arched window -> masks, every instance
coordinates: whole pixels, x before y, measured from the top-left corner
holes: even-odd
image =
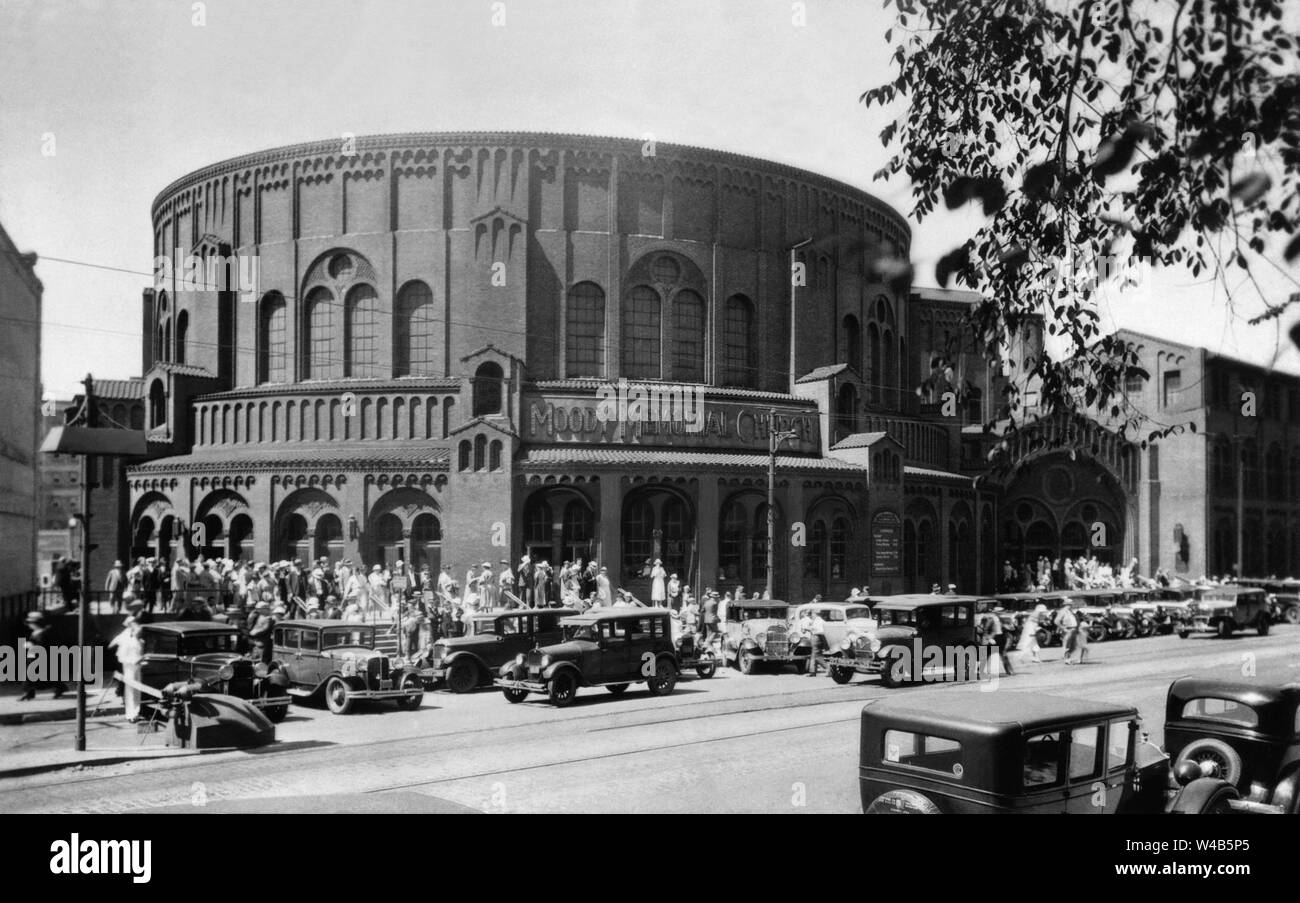
[[[837,397],[837,412],[839,439],[857,432],[857,397],[855,388],[852,384],[846,383],[840,386]]]
[[[335,345],[334,332],[334,297],[328,289],[320,287],[313,289],[306,300],[305,315],[303,374],[305,379],[331,379],[339,372],[336,363],[339,359]]]
[[[844,362],[848,363],[860,375],[864,375],[861,357],[862,349],[862,339],[861,328],[857,318],[851,314],[845,316],[843,322],[843,328],[845,340],[845,353]]]
[[[661,307],[659,293],[647,286],[636,286],[630,291],[623,303],[620,358],[622,375],[634,379],[660,379],[662,375],[661,362]]]
[[[474,471],[483,471],[486,467],[486,457],[487,441],[485,436],[481,434],[474,439]]]
[[[603,377],[605,373],[605,296],[603,290],[593,282],[585,281],[572,286],[568,295],[566,313],[566,376],[571,378],[588,377]]]
[[[344,368],[344,377],[371,378],[379,376],[378,363],[379,312],[377,293],[371,285],[358,284],[349,291],[346,300],[345,338],[346,358]]]
[[[176,362],[180,364],[185,364],[187,360],[187,352],[186,347],[188,334],[189,316],[187,311],[180,311],[177,316],[176,337]]]
[[[553,515],[551,507],[542,497],[536,495],[529,501],[524,521],[527,542],[548,544],[552,541]]]
[[[489,450],[489,470],[494,471],[500,471],[502,468],[502,457],[503,443],[499,440],[494,440],[490,443]]]
[[[650,576],[647,567],[652,563],[654,546],[653,538],[654,524],[654,511],[648,500],[641,498],[633,500],[625,506],[622,526],[623,546],[623,568],[625,580],[642,576]]]
[[[1246,496],[1252,498],[1260,498],[1262,487],[1260,477],[1260,463],[1257,443],[1252,438],[1244,442],[1241,452],[1242,456],[1242,465],[1244,469],[1244,488]]]
[[[483,363],[477,368],[473,383],[473,417],[501,414],[503,407],[503,370],[497,363],[489,361]]]
[[[163,331],[163,356],[164,360],[171,361],[173,358],[172,330],[170,317],[164,322]]]
[[[880,334],[875,322],[868,325],[868,340],[870,355],[870,395],[873,401],[878,403],[882,397],[881,389],[883,381],[880,338]]]
[[[833,581],[845,579],[847,572],[847,556],[852,537],[852,531],[848,521],[842,517],[837,517],[832,524],[829,547],[830,579]]]
[[[810,581],[813,588],[820,590],[824,589],[823,580],[826,557],[827,533],[826,526],[823,521],[819,520],[813,524],[809,534],[804,554],[804,576],[806,582]]]
[[[289,379],[287,353],[287,309],[285,300],[279,292],[272,292],[264,297],[261,304],[258,345],[258,382],[285,382]]]
[[[471,444],[468,440],[464,440],[459,443],[458,460],[458,470],[462,472],[469,470],[471,462]]]
[[[150,427],[155,428],[166,424],[167,418],[166,393],[162,380],[155,380],[152,384],[150,390]]]
[[[426,283],[418,280],[406,283],[398,293],[397,335],[395,369],[397,376],[413,376],[442,375],[434,371],[437,359],[435,311],[432,291]]]
[[[704,300],[697,292],[688,289],[678,292],[673,301],[673,379],[683,382],[699,383],[704,381],[704,351],[706,335]]]
[[[570,547],[575,544],[586,543],[592,539],[594,531],[594,522],[591,510],[583,503],[576,501],[572,501],[565,506],[563,514],[562,529],[562,544],[565,549],[564,555],[570,556]]]
[[[756,388],[758,384],[757,351],[757,339],[754,328],[753,304],[744,295],[734,295],[726,301],[721,358],[721,381],[723,385]]]
[[[721,520],[719,543],[719,569],[729,581],[741,578],[747,541],[747,531],[748,519],[743,505],[733,500],[727,507]]]
[[[884,331],[882,340],[883,344],[884,365],[883,370],[883,391],[886,405],[893,407],[898,404],[898,395],[897,350],[893,332],[888,329]]]

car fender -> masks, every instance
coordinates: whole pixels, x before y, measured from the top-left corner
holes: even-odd
[[[543,680],[548,682],[553,679],[555,675],[565,670],[572,671],[576,678],[579,685],[585,685],[581,671],[574,663],[567,661],[560,661],[552,664],[543,670],[541,676]]]
[[[491,673],[495,670],[486,665],[479,656],[471,652],[465,651],[454,652],[442,659],[443,668],[462,662],[472,663],[482,673]],[[513,665],[513,659],[505,664],[508,665]]]
[[[366,689],[366,685],[363,680],[354,676],[348,676],[337,670],[325,676],[311,691],[313,695],[322,692],[331,679],[336,677],[340,679],[351,689],[362,690]]]
[[[268,684],[274,687],[282,689],[287,689],[290,685],[290,681],[288,675],[281,670],[277,669],[270,672],[265,678],[261,678],[261,683]]]
[[[737,645],[737,653],[742,649],[762,649],[752,637],[744,637]]]
[[[1166,812],[1170,814],[1201,814],[1203,810],[1217,798],[1240,799],[1240,794],[1232,784],[1217,778],[1200,778],[1190,782],[1183,787],[1169,804]]]

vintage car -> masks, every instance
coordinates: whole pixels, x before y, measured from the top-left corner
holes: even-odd
[[[287,679],[239,653],[240,631],[235,627],[225,623],[205,621],[152,622],[141,626],[143,653],[141,661],[141,683],[160,692],[176,682],[192,683],[191,691],[217,693],[244,699],[263,711],[272,722],[279,722],[286,716],[290,702]],[[153,705],[147,698],[144,704]]]
[[[1166,701],[1164,746],[1178,768],[1188,762],[1234,786],[1244,798],[1233,809],[1300,814],[1300,682],[1279,686],[1182,677],[1170,686]]]
[[[1074,590],[1064,593],[1073,601],[1076,615],[1087,621],[1090,642],[1096,643],[1111,639],[1131,638],[1136,632],[1131,612],[1126,608],[1121,590],[1108,588]]]
[[[633,683],[645,682],[651,695],[668,696],[674,689],[681,669],[671,637],[670,613],[667,609],[632,606],[613,606],[563,618],[564,642],[534,648],[501,667],[495,683],[510,703],[520,703],[531,693],[545,694],[556,707],[567,706],[575,700],[579,687],[603,686],[616,696],[622,693]]]
[[[1272,621],[1272,617],[1265,592],[1261,587],[1223,586],[1205,590],[1189,605],[1176,626],[1179,638],[1186,638],[1193,633],[1213,633],[1222,638],[1230,637],[1236,630],[1253,627],[1261,637],[1268,634]]]
[[[930,594],[871,597],[870,602],[879,624],[875,633],[855,641],[852,657],[842,656],[831,667],[831,678],[840,684],[848,681],[853,673],[878,674],[885,686],[894,687],[917,681],[967,680],[977,678],[980,649],[977,613],[992,608],[995,603],[991,597]]]
[[[1280,579],[1241,578],[1233,582],[1237,585],[1263,588],[1268,595],[1273,621],[1279,623],[1300,624],[1300,580],[1290,578]]]
[[[791,618],[792,625],[798,625],[804,617],[815,610],[821,617],[825,626],[825,634],[828,648],[832,651],[844,647],[845,643],[861,635],[875,630],[878,624],[866,600],[849,602],[836,602],[818,601],[801,604],[795,610]]]
[[[322,696],[329,710],[336,714],[347,714],[358,700],[393,700],[400,709],[417,709],[422,703],[424,688],[418,671],[396,666],[387,654],[375,649],[375,626],[330,620],[285,620],[276,625],[273,632],[272,670],[282,672],[288,679],[288,694],[298,700],[314,699]]]
[[[684,672],[693,668],[701,679],[708,679],[714,677],[719,666],[720,656],[710,644],[702,639],[697,633],[688,630],[676,636],[674,643],[680,669]]]
[[[1008,648],[1012,648],[1020,639],[1024,626],[1030,615],[1041,603],[1048,611],[1048,620],[1038,626],[1036,630],[1039,647],[1046,647],[1060,642],[1060,638],[1053,630],[1050,621],[1052,612],[1058,609],[1066,596],[1062,591],[1033,591],[999,594],[994,600],[1006,634]]]
[[[1172,772],[1169,757],[1143,738],[1137,710],[1131,706],[1011,691],[984,693],[959,691],[868,702],[861,714],[859,785],[864,814],[1018,813],[1102,814],[1167,812],[1191,814],[1228,812],[1240,794],[1231,786],[1192,767]]]
[[[793,662],[798,673],[804,673],[807,668],[812,647],[810,639],[800,635],[797,629],[791,630],[790,607],[787,602],[776,600],[746,600],[732,604],[727,613],[726,632],[723,642],[724,663],[735,665],[744,674],[753,674],[761,664],[784,665]]]
[[[454,693],[467,693],[480,686],[490,686],[502,665],[514,660],[516,656],[539,645],[545,646],[560,642],[563,638],[560,619],[579,613],[571,608],[501,610],[479,613],[472,617],[469,633],[463,636],[442,638],[433,645],[428,668],[421,674],[434,683],[445,681],[445,687]]]

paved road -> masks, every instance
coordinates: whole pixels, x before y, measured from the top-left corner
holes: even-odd
[[[380,706],[340,718],[320,709],[297,707],[278,731],[279,743],[262,751],[198,754],[0,780],[0,811],[110,812],[228,800],[336,793],[419,793],[490,812],[853,812],[859,809],[855,777],[858,716],[866,699],[903,694],[1039,691],[1134,704],[1144,713],[1153,740],[1161,741],[1164,694],[1170,680],[1186,673],[1242,680],[1243,671],[1267,682],[1300,681],[1300,628],[1281,627],[1264,639],[1247,633],[1230,640],[1160,637],[1094,645],[1088,665],[1065,667],[1054,649],[1047,662],[992,686],[922,686],[891,691],[864,677],[845,687],[788,672],[747,677],[728,671],[711,680],[683,680],[670,698],[655,698],[635,688],[619,699],[601,690],[586,690],[572,707],[560,711],[539,700],[510,706],[493,690],[465,696],[428,694],[420,710],[407,713]],[[47,724],[2,729],[3,749],[23,747],[23,731],[50,730]]]

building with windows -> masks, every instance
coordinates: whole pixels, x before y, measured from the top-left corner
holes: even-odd
[[[735,154],[617,139],[525,133],[429,133],[296,145],[225,161],[178,179],[153,202],[155,252],[238,263],[259,278],[254,294],[165,278],[143,296],[144,380],[150,443],[164,456],[129,468],[132,551],[273,559],[312,556],[453,565],[458,574],[484,561],[599,559],[617,584],[647,594],[647,563],[657,559],[691,585],[761,588],[766,578],[769,433],[790,431],[777,454],[775,581],[778,595],[842,594],[870,579],[883,592],[927,586],[950,567],[972,586],[992,559],[995,494],[976,491],[962,469],[962,417],[976,414],[963,387],[961,418],[924,406],[910,388],[925,346],[910,345],[913,298],[893,292],[872,269],[875,254],[906,260],[911,233],[902,217],[867,193],[809,172]]]
[[[0,547],[6,551],[0,558],[0,597],[27,592],[35,587],[37,578],[33,564],[37,559],[39,523],[37,479],[41,387],[40,360],[42,296],[43,286],[35,274],[36,254],[19,252],[6,231],[0,226],[0,316],[5,322],[0,331],[0,378],[4,388],[0,396]]]

